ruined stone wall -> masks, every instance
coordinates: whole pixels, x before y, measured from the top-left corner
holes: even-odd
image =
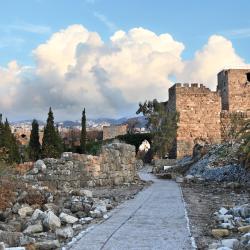
[[[221,71],[218,75],[218,85],[217,89],[221,92],[222,100],[222,109],[225,110],[232,112],[242,111],[243,112],[250,111],[250,69],[228,69],[230,70],[225,70]]]
[[[127,134],[127,130],[128,126],[127,124],[123,125],[119,125],[105,126],[103,128],[103,140],[112,139],[120,135],[124,135]]]
[[[205,141],[211,143],[219,143],[221,138],[220,118],[221,104],[221,98],[219,94],[210,90],[201,84],[200,86],[197,84],[191,84],[191,86],[188,84],[176,84],[170,89],[169,96],[169,100],[168,109],[179,112],[180,117],[179,118],[176,141],[176,157],[178,158],[182,157],[186,155],[191,155],[194,146],[199,140]]]
[[[123,183],[129,183],[133,182],[136,175],[136,167],[135,148],[134,146],[122,143],[113,143],[103,147],[100,156],[96,156],[70,153],[63,153],[63,154],[61,159],[44,159],[44,163],[46,167],[35,167],[26,175],[25,179],[35,182],[41,182],[45,185],[52,186],[59,189],[64,190],[71,188],[89,187],[100,186],[119,185]]]
[[[242,125],[242,121],[246,120],[246,119],[250,118],[250,111],[246,112],[230,112],[226,110],[223,110],[220,115],[221,127],[221,139],[222,141],[226,141],[230,140],[230,131],[231,129],[236,130],[235,132],[239,131],[240,130]],[[232,124],[232,119],[235,120],[236,124]]]

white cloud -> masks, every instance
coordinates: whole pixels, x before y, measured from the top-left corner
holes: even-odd
[[[223,68],[228,67],[247,66],[242,58],[237,55],[230,41],[220,36],[212,35],[202,49],[197,51],[193,59],[189,61],[184,61],[181,56],[184,49],[184,44],[175,40],[170,34],[164,34],[158,35],[149,30],[141,28],[135,28],[126,32],[121,30],[114,33],[108,42],[103,42],[100,36],[95,32],[90,32],[81,25],[72,25],[65,29],[53,34],[47,42],[38,46],[33,52],[37,65],[33,68],[20,66],[15,62],[10,63],[7,68],[0,68],[0,107],[13,117],[21,113],[26,116],[44,118],[50,105],[56,112],[56,119],[64,118],[71,119],[79,118],[81,110],[85,106],[90,117],[111,116],[120,116],[135,113],[139,101],[156,98],[165,101],[168,97],[168,88],[172,85],[171,76],[176,76],[177,79],[185,82],[190,81],[207,83],[214,88],[216,81],[216,73]]]
[[[227,68],[231,68],[250,67],[250,65],[247,65],[244,60],[239,56],[236,53],[231,42],[225,38],[221,36],[216,35],[212,35],[202,49],[197,51],[193,59],[189,61],[184,62],[184,67],[182,72],[177,77],[179,82],[186,81],[195,82],[199,82],[203,83],[208,86],[214,90],[216,89],[217,79],[217,73],[223,69]]]

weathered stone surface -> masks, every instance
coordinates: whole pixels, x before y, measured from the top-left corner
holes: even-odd
[[[14,232],[2,231],[0,229],[0,242],[4,242],[10,246],[18,246],[20,242],[21,237],[23,237],[23,234],[18,232]]]
[[[43,227],[41,222],[38,223],[33,225],[29,225],[23,232],[25,234],[30,234],[43,232]]]
[[[212,229],[212,234],[215,238],[219,238],[228,236],[230,234],[229,231],[230,230],[224,229]]]
[[[60,247],[60,244],[58,240],[45,240],[47,241],[37,242],[35,244],[35,249],[40,250],[51,250],[56,249]]]
[[[19,214],[21,218],[25,218],[27,216],[32,214],[34,210],[33,208],[28,205],[26,205],[22,206],[19,210],[18,208],[18,214]]]
[[[40,172],[45,172],[46,170],[46,166],[43,160],[39,160],[35,162],[34,165],[34,169],[37,169],[39,173]]]
[[[36,220],[43,220],[45,217],[45,213],[39,209],[36,209],[32,215],[31,219],[35,221]]]
[[[74,232],[71,226],[67,226],[56,230],[56,235],[61,238],[65,239],[73,237],[74,233]]]
[[[79,219],[75,217],[67,214],[65,213],[61,213],[59,217],[60,218],[62,222],[70,224],[73,224],[77,222],[78,220]]]
[[[222,241],[222,245],[229,248],[234,249],[238,249],[240,244],[238,240],[236,239],[225,239],[223,240]]]
[[[45,217],[43,221],[43,225],[48,229],[55,230],[57,228],[61,227],[61,222],[59,218],[51,211],[49,211],[45,213]]]
[[[248,226],[243,226],[238,228],[238,231],[244,233],[250,232],[250,225],[246,225]]]
[[[93,196],[93,195],[92,191],[85,189],[81,189],[80,191],[80,195],[83,196],[89,197],[92,198]]]

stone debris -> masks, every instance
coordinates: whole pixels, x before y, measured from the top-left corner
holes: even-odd
[[[250,220],[248,220],[250,217],[249,204],[244,204],[242,205],[233,207],[229,209],[223,207],[219,209],[219,211],[214,213],[215,219],[218,224],[219,229],[213,229],[211,233],[215,238],[220,239],[228,236],[234,232],[238,232],[238,238],[231,238],[223,239],[218,242],[214,242],[209,245],[209,249],[229,249],[233,250],[242,249],[249,249],[250,244]],[[239,227],[238,225],[242,225]]]
[[[141,189],[146,183],[137,180],[136,170],[135,149],[133,146],[121,143],[114,143],[103,147],[101,156],[82,155],[64,152],[61,159],[46,159],[35,162],[33,168],[29,170],[26,174],[20,177],[20,181],[24,183],[25,188],[18,190],[15,194],[15,199],[10,208],[6,208],[5,211],[0,211],[0,242],[4,242],[3,247],[19,247],[23,250],[26,245],[30,249],[46,250],[51,249],[62,249],[63,245],[73,239],[79,238],[84,229],[86,231],[91,224],[109,218],[107,212],[113,208],[121,201],[130,198]],[[131,185],[135,186],[130,190]],[[98,191],[98,196],[94,193]]]

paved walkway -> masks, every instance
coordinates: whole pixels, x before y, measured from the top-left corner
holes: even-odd
[[[80,239],[71,249],[74,250],[129,250],[178,250],[187,250],[192,249],[191,245],[191,241],[187,227],[187,222],[185,216],[185,212],[180,189],[178,185],[174,181],[156,179],[154,176],[144,171],[140,175],[142,179],[155,181],[150,187],[141,192],[133,199],[125,202],[113,210],[111,217],[103,223],[96,226]]]

